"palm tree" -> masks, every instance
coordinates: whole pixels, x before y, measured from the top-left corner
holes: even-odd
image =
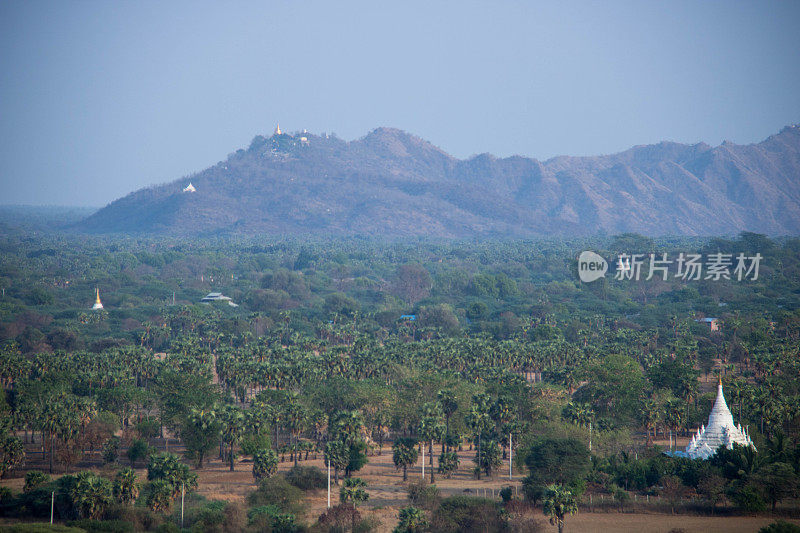
[[[212,408],[204,409],[192,409],[186,419],[186,422],[181,432],[181,436],[187,449],[196,458],[196,468],[202,468],[204,458],[206,453],[214,447],[219,440],[220,432],[220,423],[217,410],[212,405]]]
[[[437,400],[440,406],[445,419],[445,435],[449,435],[450,419],[452,416],[458,409],[458,402],[456,396],[451,390],[445,389],[437,391]],[[442,452],[445,452],[445,444],[443,440],[442,445]]]
[[[399,523],[393,533],[421,533],[426,530],[428,523],[424,513],[419,508],[412,507],[401,508],[399,512]]]
[[[338,474],[340,469],[346,469],[350,460],[350,446],[346,443],[340,440],[333,440],[326,443],[324,454],[327,463],[334,468],[334,483],[338,485]]]
[[[430,469],[430,482],[435,483],[433,463],[433,442],[439,440],[443,441],[446,427],[443,422],[443,415],[437,403],[428,403],[423,406],[423,415],[418,428],[418,434],[423,441],[429,443]]]
[[[490,399],[488,395],[484,394],[475,394],[472,399],[472,404],[470,412],[465,419],[468,426],[472,431],[477,447],[477,457],[480,457],[481,449],[481,437],[484,431],[489,427],[491,420],[489,414],[489,408]],[[477,477],[480,481],[480,465],[477,471]]]
[[[148,480],[153,481],[163,480],[170,487],[170,496],[173,500],[184,489],[188,491],[197,488],[197,474],[193,473],[186,464],[182,463],[176,455],[171,453],[166,453],[151,456],[147,469],[147,476]]]
[[[112,503],[112,484],[106,479],[89,472],[82,472],[76,476],[76,480],[70,491],[70,495],[77,508],[79,513],[82,517],[94,520],[101,518],[107,506]]]
[[[648,447],[652,444],[652,440],[655,435],[655,432],[659,423],[662,419],[662,408],[655,399],[649,398],[644,400],[640,414],[643,423],[644,423],[646,431],[646,443]]]
[[[122,504],[132,504],[138,498],[139,492],[139,488],[137,482],[137,478],[134,470],[130,468],[124,468],[117,473],[114,480],[113,489],[113,494],[117,501]]]
[[[401,438],[396,440],[392,447],[393,453],[393,461],[397,469],[403,468],[403,481],[407,481],[407,468],[415,463],[418,457],[417,443],[416,439],[410,438]]]
[[[344,484],[340,491],[340,502],[343,504],[351,503],[355,508],[359,502],[360,503],[369,500],[369,495],[365,489],[367,485],[363,479],[359,478],[349,478],[344,480]]]
[[[147,499],[147,505],[152,511],[157,512],[166,513],[169,509],[173,500],[172,495],[172,487],[165,479],[158,479],[151,482],[150,489]]]
[[[543,503],[543,511],[545,515],[549,517],[551,525],[557,525],[559,533],[563,533],[566,515],[576,513],[578,509],[576,500],[572,492],[560,485],[551,485],[547,487]]]
[[[353,506],[351,515],[352,519],[351,530],[355,532],[356,510],[357,504],[369,500],[369,495],[365,489],[367,485],[363,479],[359,478],[349,478],[344,480],[344,485],[340,490],[340,500],[341,504],[346,505],[350,504]]]
[[[234,471],[235,456],[234,449],[236,444],[242,439],[245,428],[245,415],[239,408],[231,406],[225,406],[220,413],[222,443],[228,446],[227,453],[230,471]]]
[[[308,417],[308,411],[301,403],[297,393],[291,393],[287,399],[287,403],[284,409],[284,421],[290,432],[293,444],[293,450],[294,466],[298,465],[298,445],[299,435],[305,427]]]

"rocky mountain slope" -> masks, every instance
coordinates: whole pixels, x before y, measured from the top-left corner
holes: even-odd
[[[800,234],[800,126],[791,126],[755,145],[686,145],[666,142],[633,148],[617,154],[592,157],[557,157],[544,162],[519,156],[500,159],[485,153],[465,160],[456,159],[422,139],[396,129],[378,128],[359,140],[348,142],[332,137],[297,133],[255,137],[247,150],[239,150],[211,168],[171,183],[145,188],[118,199],[74,226],[75,230],[97,233],[123,232],[186,235],[253,234],[289,235],[294,234],[468,237],[473,236],[525,236],[636,232],[652,235],[671,234],[700,235],[733,234],[744,230],[775,235]],[[191,181],[197,192],[182,192]]]

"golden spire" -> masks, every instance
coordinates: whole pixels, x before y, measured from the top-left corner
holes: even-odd
[[[96,300],[94,304],[91,309],[94,310],[98,310],[103,309],[103,305],[101,302],[99,295],[99,288],[96,287]]]
[[[277,135],[281,135],[282,133],[279,124],[277,124],[275,130],[274,134]]]

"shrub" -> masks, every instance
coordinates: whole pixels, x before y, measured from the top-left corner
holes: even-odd
[[[135,429],[141,439],[143,439],[147,441],[157,436],[160,431],[160,423],[154,418],[144,418],[135,425]]]
[[[439,491],[436,485],[429,484],[424,480],[419,480],[410,482],[407,488],[408,497],[413,507],[420,507],[424,509],[431,510],[435,508],[439,501]]]
[[[222,530],[222,524],[225,520],[225,502],[212,502],[197,510],[193,520],[192,529],[196,531],[211,532]]]
[[[431,521],[431,530],[441,533],[456,533],[466,531],[501,532],[507,527],[506,520],[495,503],[486,499],[463,496],[453,496],[442,501],[439,507],[434,511]]]
[[[299,465],[290,469],[286,474],[286,478],[288,482],[304,491],[319,489],[327,488],[327,477],[325,473],[317,467],[309,466],[299,466]]]
[[[77,527],[70,527],[56,524],[51,526],[49,523],[32,523],[28,524],[21,524],[6,526],[3,528],[4,533],[84,533],[85,530]]]
[[[112,483],[106,479],[89,472],[81,472],[76,477],[75,483],[71,486],[70,495],[79,515],[84,518],[97,519],[101,517],[107,507],[113,502],[112,493]]]
[[[338,532],[345,532],[352,529],[354,524],[358,527],[361,520],[361,515],[354,506],[347,504],[341,504],[333,506],[320,516],[317,523],[312,529],[312,531],[329,533]]]
[[[68,522],[66,525],[79,528],[89,533],[134,533],[135,529],[133,524],[130,522],[119,520],[101,520],[103,521],[85,519]]]
[[[414,507],[401,508],[398,514],[399,522],[393,533],[422,533],[426,528],[428,524],[427,518],[421,510]]]
[[[278,457],[274,451],[270,449],[265,449],[256,452],[253,456],[253,475],[255,479],[259,481],[272,476],[277,472]]]
[[[456,452],[444,452],[439,456],[438,465],[438,473],[442,475],[446,478],[450,478],[452,475],[458,468],[460,462]]]
[[[23,493],[28,493],[37,488],[50,482],[52,478],[47,474],[38,470],[31,470],[26,473],[25,477],[25,481],[23,489]]]
[[[270,436],[266,434],[258,434],[252,433],[244,436],[240,443],[240,447],[242,454],[249,456],[254,456],[257,451],[268,449],[272,448]]]
[[[163,479],[156,479],[150,483],[148,494],[146,500],[148,508],[155,512],[166,513],[170,508],[172,501],[172,485]]]
[[[261,480],[258,489],[249,495],[248,502],[251,506],[265,506],[274,505],[281,513],[288,513],[299,515],[304,513],[304,507],[302,502],[305,494],[298,488],[292,485],[281,475]]]
[[[618,503],[621,511],[624,510],[625,505],[631,500],[630,494],[626,491],[620,487],[616,487],[613,492],[613,496],[614,500]],[[674,514],[674,501],[669,501],[672,505]]]
[[[119,519],[131,523],[135,531],[152,531],[159,527],[164,521],[164,516],[153,512],[148,507],[123,507],[119,506],[114,509],[118,511],[113,518]]]
[[[266,529],[268,525],[272,523],[274,517],[281,513],[281,511],[276,505],[261,505],[259,506],[251,507],[247,514],[248,524],[261,530]]]
[[[49,518],[52,486],[34,489],[29,492],[19,494],[16,500],[8,501],[7,505],[4,505],[4,513],[12,512],[19,517],[34,517]],[[56,511],[57,515],[66,518],[75,518],[75,514],[72,507],[72,501],[68,494],[60,491],[56,495]]]
[[[758,512],[766,510],[766,503],[757,488],[752,486],[746,486],[733,494],[732,498],[736,505],[742,510],[746,512]]]
[[[192,530],[207,533],[220,532],[218,533],[244,531],[246,524],[246,518],[240,506],[233,503],[221,501],[213,501],[198,509],[193,519]]]
[[[103,446],[102,453],[103,462],[107,464],[111,463],[116,462],[119,455],[120,442],[120,438],[116,436],[112,436],[112,437],[106,440]]]
[[[138,498],[139,490],[136,480],[136,476],[135,471],[129,468],[125,468],[116,473],[113,485],[113,494],[116,500],[122,504],[132,504]]]
[[[778,520],[760,529],[758,533],[800,533],[800,526],[782,520]]]
[[[133,440],[133,441],[129,447],[126,454],[130,462],[131,467],[134,467],[136,461],[145,459],[150,453],[150,448],[146,440],[137,438]]]
[[[298,533],[304,529],[296,521],[296,517],[290,513],[285,514],[279,514],[273,518],[272,529],[272,533]]]
[[[155,533],[181,533],[180,527],[176,524],[172,522],[164,522],[154,529]]]
[[[25,460],[25,455],[24,446],[21,440],[16,436],[9,434],[0,434],[0,478],[14,469],[23,465]]]

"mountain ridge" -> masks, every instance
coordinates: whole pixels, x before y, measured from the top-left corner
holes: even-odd
[[[248,148],[238,150],[219,163],[185,178],[135,191],[113,202],[72,227],[77,231],[95,233],[149,233],[182,235],[257,234],[290,235],[296,234],[464,237],[475,236],[529,236],[635,232],[651,235],[675,234],[696,235],[730,234],[747,231],[777,235],[800,234],[800,127],[792,125],[758,143],[741,145],[725,142],[716,147],[703,143],[683,144],[666,141],[649,145],[638,145],[614,154],[595,156],[558,156],[542,161],[517,155],[501,158],[486,153],[459,160],[424,139],[395,128],[376,128],[362,138],[347,142],[333,136],[298,133],[254,137]],[[181,192],[191,180],[198,192]]]

